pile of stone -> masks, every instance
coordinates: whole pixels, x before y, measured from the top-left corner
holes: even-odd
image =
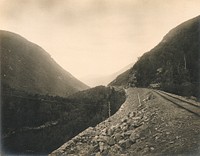
[[[122,153],[128,148],[130,148],[132,144],[136,143],[140,138],[140,130],[139,128],[144,124],[143,119],[144,121],[143,116],[142,116],[140,111],[140,113],[134,112],[130,112],[127,116],[124,117],[115,125],[106,126],[105,123],[102,123],[95,128],[90,127],[81,133],[52,153],[51,155],[81,155],[79,154],[86,155],[92,155],[96,156],[101,155],[114,155]]]
[[[147,94],[145,100],[141,100],[140,104],[136,104],[133,109],[133,103],[132,105],[134,99],[131,99],[131,95],[128,99],[115,114],[106,120],[102,122],[95,127],[90,127],[78,135],[50,154],[52,156],[58,156],[62,155],[73,156],[77,155],[88,156],[88,155],[93,156],[111,156],[126,155],[128,149],[134,149],[137,144],[143,142],[147,138],[145,130],[152,115],[147,112],[147,106],[148,108],[147,102],[154,98],[153,94]],[[150,147],[143,147],[146,148],[150,149]],[[144,145],[146,146],[146,142]]]
[[[140,134],[138,128],[143,125],[142,119],[143,118],[134,116],[136,114],[134,113],[133,112],[121,119],[121,121],[115,125],[113,125],[109,127],[107,127],[100,131],[100,133],[93,138],[91,142],[92,146],[96,148],[90,148],[95,150],[93,152],[91,149],[90,153],[91,155],[95,153],[97,154],[95,155],[113,155],[117,153],[121,153],[128,148],[130,148],[132,144],[136,143],[136,141],[140,138]]]

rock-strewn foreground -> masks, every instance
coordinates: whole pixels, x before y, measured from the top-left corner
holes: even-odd
[[[89,155],[99,156],[103,155],[114,156],[152,155],[200,155],[200,117],[188,111],[177,106],[171,102],[165,99],[155,92],[149,89],[130,88],[126,90],[127,95],[127,99],[116,114],[115,114],[108,119],[94,127],[90,127],[66,143],[58,149],[52,152],[49,156],[56,156],[65,155],[69,156],[82,155],[80,156]],[[199,103],[189,100],[188,101],[192,102],[200,106]],[[187,100],[182,97],[183,100]]]

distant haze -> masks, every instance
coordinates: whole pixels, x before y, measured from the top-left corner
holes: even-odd
[[[88,85],[92,87],[93,86],[100,85],[98,84],[102,85],[106,85],[105,86],[107,85],[115,79],[116,79],[117,76],[129,69],[133,67],[131,66],[133,66],[135,62],[133,63],[132,63],[128,65],[114,73],[107,75],[89,75],[81,78],[81,79],[83,82],[87,82]]]
[[[100,82],[92,78],[95,77],[105,77],[117,72],[124,67],[131,63],[136,61],[138,57],[155,46],[169,30],[181,23],[200,14],[200,0],[169,0],[165,1],[157,0],[0,0],[0,29],[11,31],[19,34],[42,47],[65,69],[79,79],[83,81],[87,84],[100,85]]]

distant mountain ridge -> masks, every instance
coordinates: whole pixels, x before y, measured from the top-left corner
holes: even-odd
[[[113,73],[109,75],[104,76],[100,75],[89,75],[81,78],[81,80],[82,80],[88,84],[88,85],[92,87],[94,86],[103,85],[107,85],[120,74],[124,72],[132,67],[134,63],[130,63],[132,64],[129,64],[116,72]]]
[[[148,52],[143,55],[135,64],[130,70],[128,70],[120,75],[113,81],[108,85],[118,86],[122,85],[125,86],[148,87],[156,88],[182,95],[199,97],[200,93],[200,30],[200,15],[179,25],[170,31],[163,39],[158,45]]]
[[[8,86],[14,89],[36,94],[47,94],[52,95],[63,96],[63,97],[81,90],[88,89],[89,87],[74,77],[68,72],[66,71],[56,63],[46,51],[37,45],[27,40],[19,35],[6,31],[0,30],[0,43],[1,65],[1,82],[4,87]]]

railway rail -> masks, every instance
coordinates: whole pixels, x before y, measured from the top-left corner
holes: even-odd
[[[154,90],[154,92],[166,100],[172,103],[178,107],[187,111],[199,117],[200,117],[200,105],[199,105],[196,103],[190,102],[186,100],[184,100],[175,96],[171,95],[173,94],[167,93],[162,91]]]

